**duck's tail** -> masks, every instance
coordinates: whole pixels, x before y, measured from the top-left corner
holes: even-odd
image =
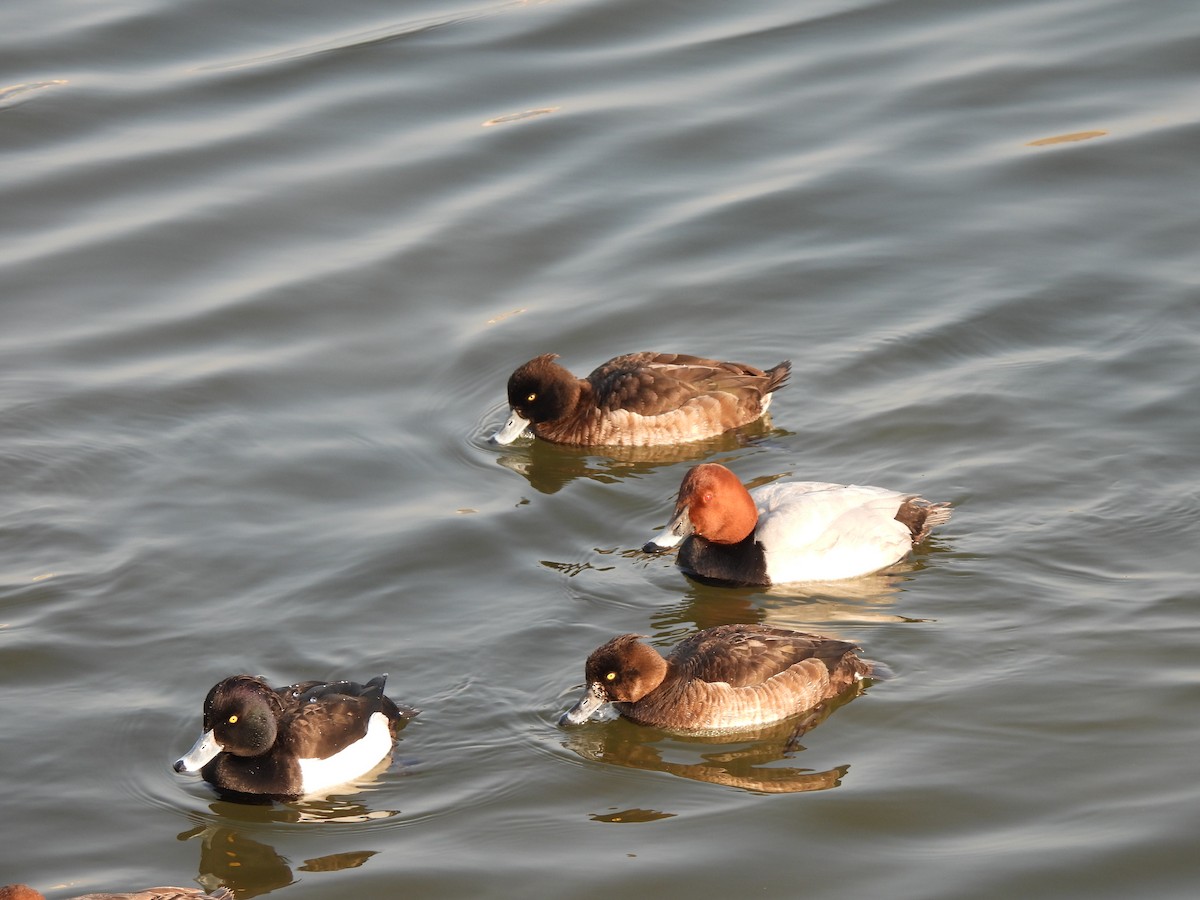
[[[952,509],[949,502],[932,503],[920,497],[912,497],[903,502],[895,515],[895,519],[907,527],[910,532],[914,546],[926,539],[934,527],[942,525],[949,521],[952,515]]]
[[[790,360],[785,360],[764,372],[770,378],[763,390],[763,395],[768,395],[781,388],[786,384],[790,376],[792,364]]]

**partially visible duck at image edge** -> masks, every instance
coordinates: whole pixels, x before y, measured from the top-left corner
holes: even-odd
[[[366,683],[310,681],[273,689],[263,678],[238,674],[221,681],[209,691],[203,706],[203,734],[191,749],[173,764],[176,772],[197,772],[227,799],[290,799],[321,792],[367,774],[390,754],[399,728],[418,711],[399,706],[384,694],[386,675],[373,678]]]
[[[672,519],[661,533],[644,545],[645,552],[657,552],[679,545],[677,563],[683,570],[699,579],[729,585],[766,585],[792,582],[840,580],[875,573],[901,560],[936,527],[951,519],[949,503],[931,503],[918,496],[878,487],[811,482],[776,482],[748,491],[734,473],[722,465],[711,463],[692,467],[683,478]]]
[[[763,726],[812,710],[856,685],[872,673],[873,663],[856,655],[857,645],[833,638],[760,625],[724,625],[701,631],[679,643],[666,658],[633,633],[617,636],[589,654],[585,667],[586,689],[577,703],[559,718],[559,725],[580,725],[605,703],[612,703],[619,713],[635,722],[680,732],[719,733]]]
[[[228,888],[219,888],[210,893],[202,889],[164,886],[126,892],[104,893],[90,893],[72,898],[70,900],[234,900],[235,894]],[[0,900],[47,900],[42,893],[25,884],[13,884],[0,887]]]
[[[558,354],[544,354],[515,369],[506,385],[511,417],[491,438],[495,443],[508,444],[530,429],[537,438],[554,443],[583,446],[643,446],[680,444],[712,437],[759,419],[768,409],[774,392],[785,385],[792,365],[787,360],[765,371],[742,363],[717,361],[689,355],[643,352],[619,356],[607,361],[585,378],[578,378],[554,361]]]

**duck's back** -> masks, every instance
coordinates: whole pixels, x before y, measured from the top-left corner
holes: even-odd
[[[871,670],[869,664],[854,656],[855,645],[844,641],[756,625],[729,625],[706,630],[679,644],[669,657],[669,682],[636,704],[620,704],[623,713],[634,719],[658,726],[696,732],[716,732],[766,725],[803,712],[840,693]]]
[[[764,486],[751,492],[760,516],[754,537],[764,547],[768,574],[772,582],[833,580],[871,573],[892,564],[905,556],[912,547],[912,536],[908,528],[896,519],[896,513],[909,495],[878,487],[810,482],[783,482]]]
[[[682,677],[710,682],[724,682],[736,688],[763,683],[797,663],[810,658],[819,659],[832,670],[846,653],[856,649],[852,643],[820,636],[760,625],[724,625],[703,631],[678,644],[669,656],[669,661]]]
[[[705,394],[728,394],[740,397],[762,396],[782,386],[790,366],[784,364],[768,373],[755,367],[739,363],[713,360],[690,355],[643,352],[619,356],[603,364],[589,375],[588,380],[600,405],[607,409],[627,409],[649,416],[677,408],[693,398]]]
[[[643,352],[616,357],[596,369],[586,378],[593,406],[590,441],[597,443],[633,445],[674,444],[705,438],[757,420],[767,408],[771,393],[785,383],[791,364],[783,363],[768,371],[739,363],[717,361],[689,355]]]

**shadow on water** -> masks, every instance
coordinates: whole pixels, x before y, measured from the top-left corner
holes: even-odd
[[[826,790],[839,786],[850,766],[846,764],[822,771],[776,764],[803,750],[800,738],[866,689],[862,684],[804,714],[771,726],[724,735],[687,736],[670,733],[623,719],[588,724],[568,732],[562,745],[583,758],[627,768],[661,772],[688,779],[756,793],[773,794]],[[623,817],[617,820],[598,814],[592,817],[600,821],[632,821]],[[654,819],[670,814],[656,813]]]

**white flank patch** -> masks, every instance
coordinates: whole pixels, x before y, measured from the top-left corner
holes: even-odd
[[[319,793],[364,775],[377,765],[392,750],[392,740],[389,730],[387,717],[382,713],[375,713],[370,718],[366,735],[354,744],[326,759],[299,759],[303,794]]]

